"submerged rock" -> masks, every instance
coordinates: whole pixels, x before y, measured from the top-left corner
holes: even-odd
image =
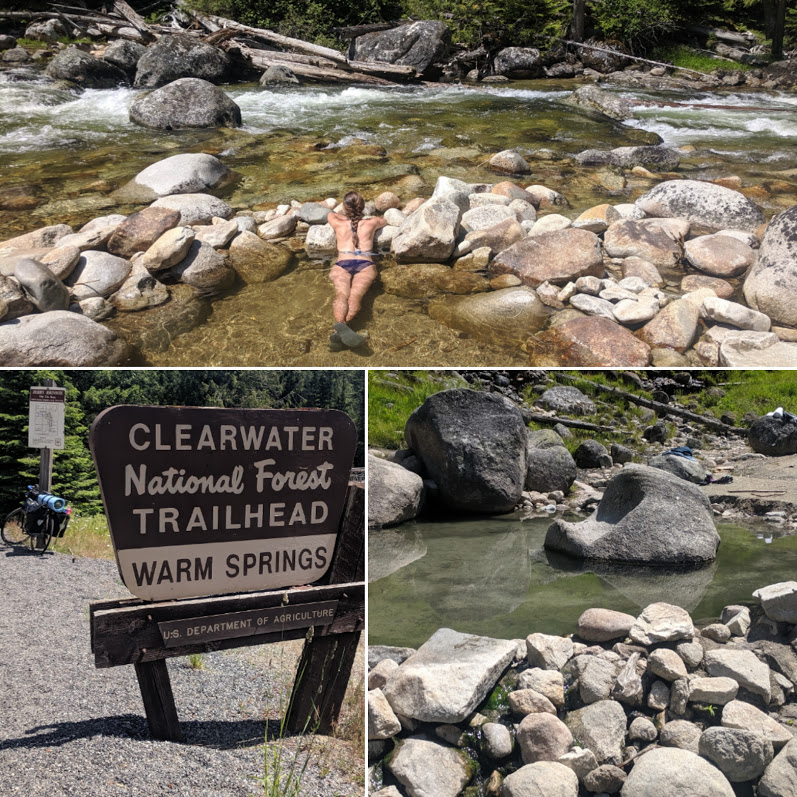
[[[177,194],[200,193],[223,186],[231,179],[231,172],[217,157],[203,153],[186,153],[169,157],[152,164],[138,173],[128,185],[122,188],[116,195],[124,194],[123,199],[133,202],[147,202],[165,196]]]
[[[688,564],[711,561],[715,558],[719,541],[708,499],[697,487],[670,474],[645,466],[629,464],[610,481],[594,516],[578,523],[557,520],[549,527],[545,541],[546,549],[559,551],[580,558],[665,565]]]
[[[0,365],[29,367],[36,366],[81,367],[116,366],[122,364],[127,356],[127,345],[108,328],[79,314],[63,310],[31,315],[0,324]]]
[[[616,120],[622,121],[632,116],[632,108],[630,102],[614,94],[604,91],[593,85],[587,85],[578,88],[565,100],[569,104],[586,108],[597,112]]]

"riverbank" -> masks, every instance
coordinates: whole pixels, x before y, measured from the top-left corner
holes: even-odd
[[[726,607],[717,621],[698,630],[685,610],[665,603],[650,604],[637,616],[596,608],[583,613],[573,634],[562,637],[531,632],[525,640],[506,640],[468,635],[442,628],[417,650],[374,646],[369,651],[369,760],[371,793],[392,797],[422,792],[451,797],[461,794],[522,795],[532,788],[541,795],[620,792],[626,797],[657,792],[733,795],[742,783],[769,797],[786,794],[795,777],[797,656],[795,648],[797,581],[757,589],[754,602]]]

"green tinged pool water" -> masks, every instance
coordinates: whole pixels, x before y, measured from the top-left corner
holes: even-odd
[[[593,204],[631,202],[655,184],[646,178],[601,167],[578,167],[568,157],[583,150],[649,143],[653,133],[670,146],[692,145],[679,170],[685,176],[706,179],[735,175],[757,190],[755,198],[769,216],[797,202],[797,177],[791,153],[797,138],[797,95],[771,92],[657,92],[615,89],[634,104],[634,116],[626,125],[580,111],[563,102],[579,84],[572,81],[538,81],[474,87],[458,86],[373,88],[308,86],[270,91],[254,85],[224,87],[241,107],[244,126],[236,130],[154,131],[130,123],[127,108],[139,91],[127,88],[74,92],[25,72],[0,71],[0,240],[52,223],[80,225],[97,216],[139,209],[118,203],[113,192],[148,165],[180,152],[207,152],[218,156],[241,177],[225,199],[237,210],[266,209],[284,201],[338,198],[354,187],[369,197],[390,189],[403,201],[430,194],[440,174],[475,183],[502,180],[486,167],[491,153],[513,147],[530,160],[533,173],[521,182],[543,184],[565,194],[572,207],[563,211],[574,217]],[[369,344],[358,351],[328,352],[332,294],[324,263],[310,261],[300,252],[288,272],[266,285],[238,283],[224,294],[203,299],[204,311],[177,322],[166,312],[145,311],[109,324],[138,348],[136,364],[159,366],[316,366],[527,365],[529,356],[513,344],[485,344],[429,318],[426,298],[414,299],[388,294],[378,282],[369,293],[358,321],[370,333]],[[387,256],[380,260],[380,271],[396,265]],[[704,105],[724,105],[734,110],[705,109]],[[650,100],[682,105],[650,106]]]
[[[574,634],[579,615],[588,608],[601,607],[638,615],[646,605],[660,600],[687,608],[696,624],[717,619],[725,605],[752,601],[752,592],[765,585],[793,579],[797,570],[797,537],[765,522],[747,527],[719,523],[721,542],[716,560],[704,568],[678,573],[661,569],[582,563],[544,551],[543,544],[549,518],[519,520],[518,515],[447,522],[406,524],[399,527],[369,532],[369,643],[417,647],[442,626],[463,632],[502,638],[524,638],[531,633]]]

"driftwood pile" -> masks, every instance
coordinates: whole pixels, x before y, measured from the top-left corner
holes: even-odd
[[[181,7],[167,16],[172,21],[169,25],[149,23],[124,0],[115,0],[112,11],[105,13],[59,3],[50,4],[51,11],[0,11],[0,20],[19,21],[34,21],[46,19],[60,19],[69,30],[74,29],[81,35],[126,39],[148,44],[165,35],[181,34],[195,37],[225,50],[242,71],[263,71],[271,66],[287,66],[299,77],[327,82],[384,85],[418,80],[419,75],[413,67],[377,62],[359,62],[350,59],[336,50],[278,34],[272,31],[248,26],[231,20]]]

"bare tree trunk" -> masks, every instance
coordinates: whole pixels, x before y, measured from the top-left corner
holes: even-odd
[[[785,30],[786,4],[786,0],[778,0],[775,27],[772,40],[772,57],[778,61],[783,58],[783,42]]]
[[[585,26],[585,8],[586,0],[573,0],[573,16],[571,26],[571,36],[572,40],[579,42],[583,41]]]

